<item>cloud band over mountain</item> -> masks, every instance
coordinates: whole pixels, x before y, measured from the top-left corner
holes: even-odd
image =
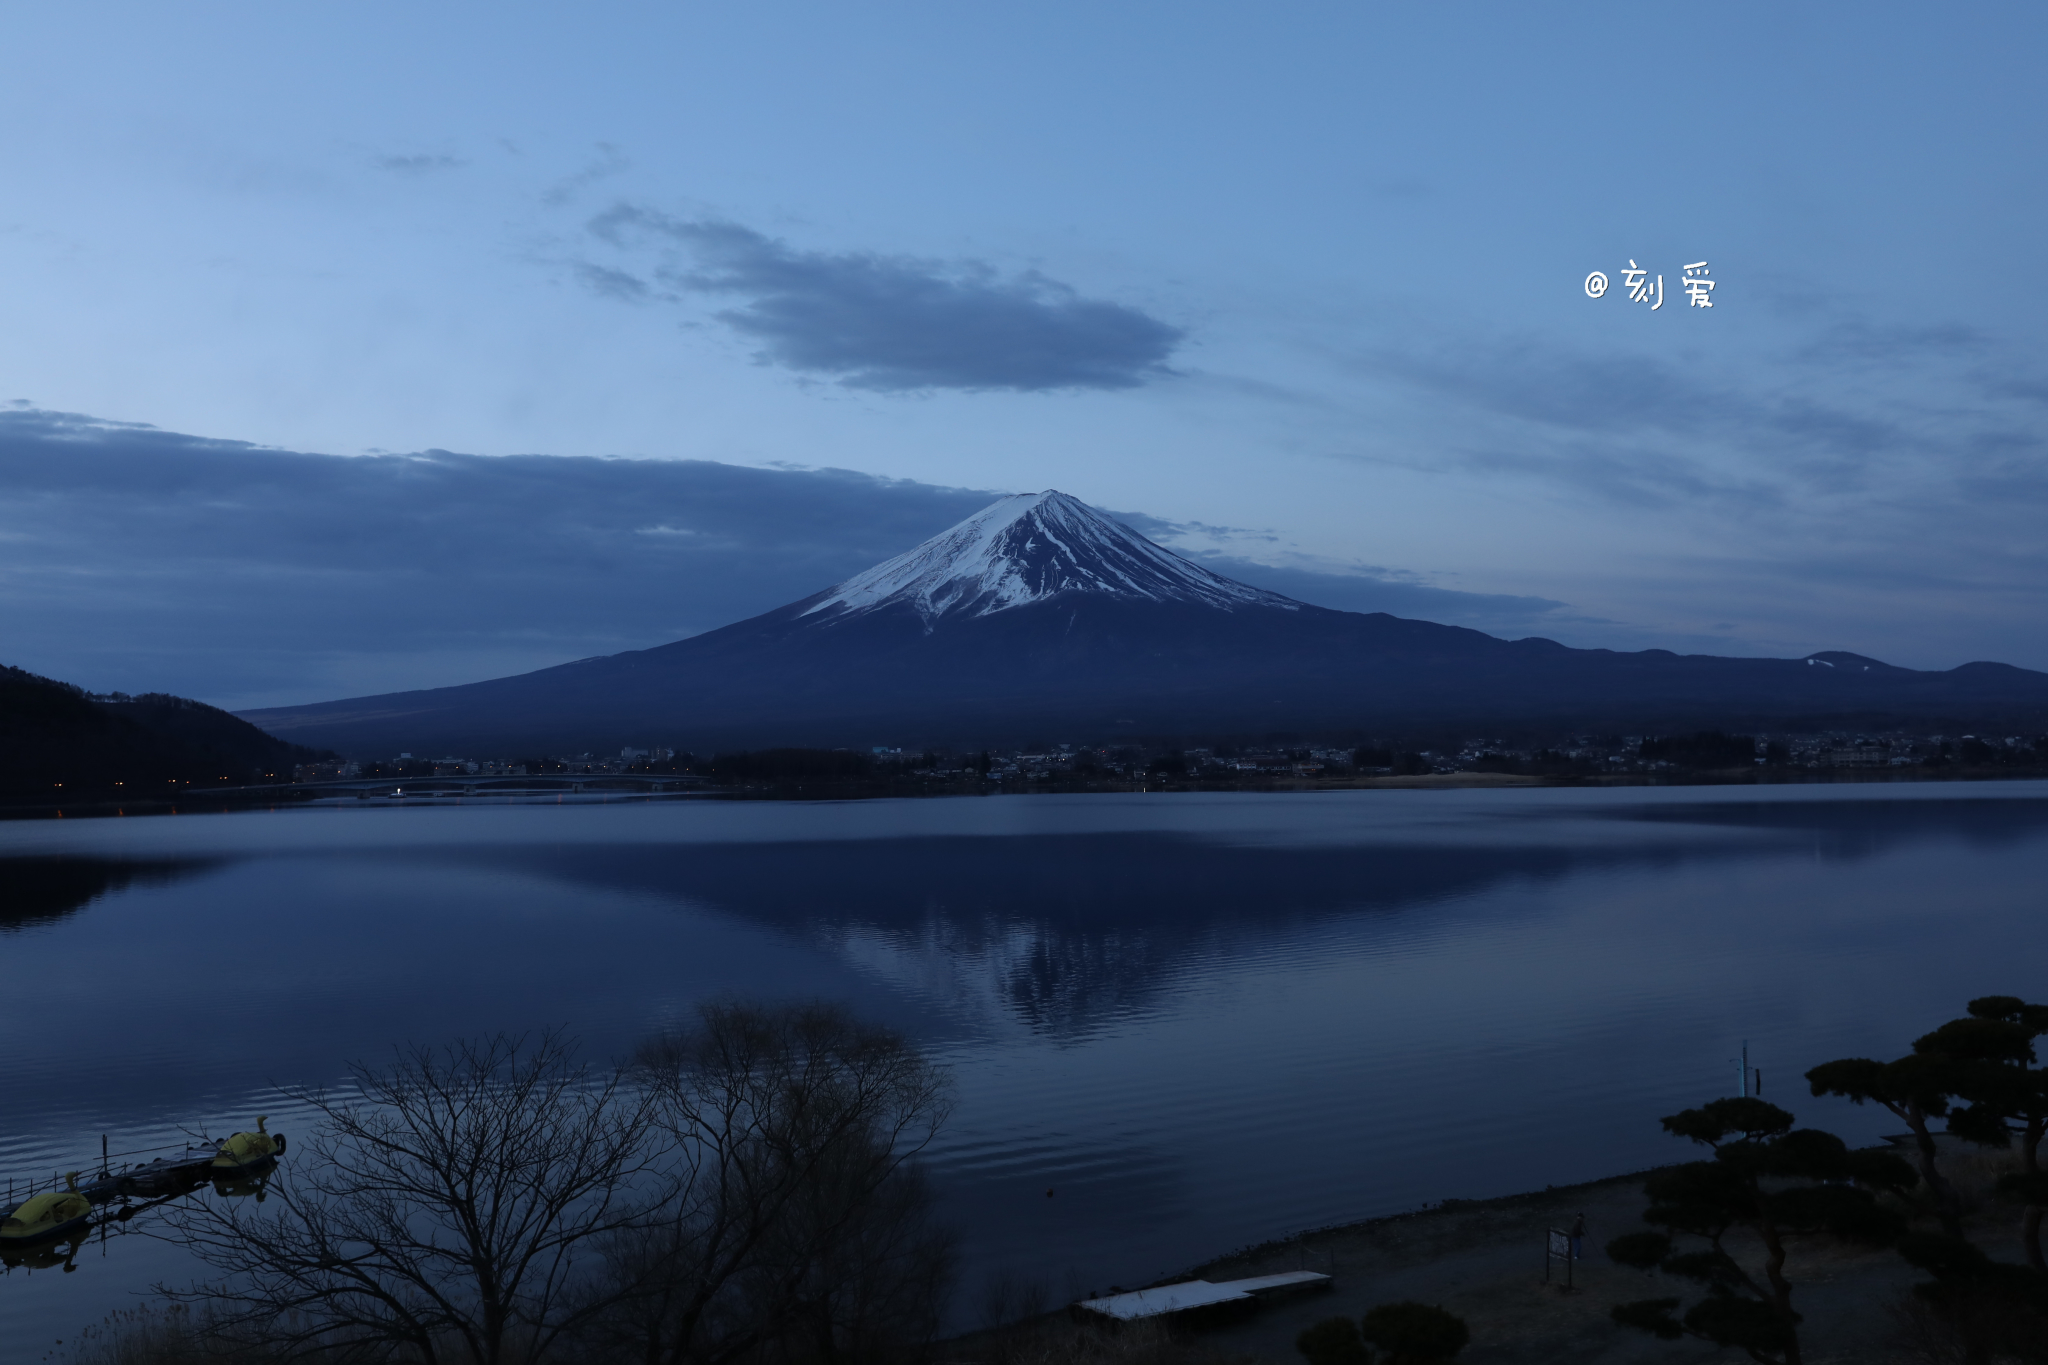
[[[833,470],[756,469],[713,462],[537,456],[485,457],[440,451],[355,457],[302,454],[33,409],[0,413],[0,604],[5,661],[99,689],[173,690],[225,705],[250,706],[474,680],[684,638],[804,597],[894,555],[986,505],[995,494]],[[1219,570],[1320,605],[1421,615],[1517,634],[1538,633],[1554,602],[1461,593],[1372,576],[1266,569],[1240,560],[1204,558]],[[1158,535],[1169,524],[1131,513],[1136,528]]]

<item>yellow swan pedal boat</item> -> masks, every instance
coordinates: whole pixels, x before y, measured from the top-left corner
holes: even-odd
[[[0,1247],[17,1246],[54,1239],[83,1228],[89,1220],[93,1208],[86,1196],[77,1190],[75,1171],[66,1176],[67,1189],[36,1195],[8,1210],[4,1219],[0,1219]]]
[[[217,1153],[210,1163],[212,1173],[216,1179],[223,1173],[244,1171],[261,1166],[273,1160],[285,1150],[286,1140],[282,1133],[274,1135],[267,1133],[267,1116],[258,1116],[256,1132],[237,1132],[220,1143]]]

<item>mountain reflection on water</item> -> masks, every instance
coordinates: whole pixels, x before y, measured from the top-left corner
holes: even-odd
[[[1186,959],[1244,952],[1290,923],[1361,912],[1383,912],[1469,894],[1505,880],[1555,881],[1594,861],[1669,856],[1651,848],[1611,855],[1544,849],[1287,848],[1217,845],[1166,833],[1013,838],[965,837],[702,847],[682,855],[662,847],[547,852],[532,859],[533,870],[571,881],[698,903],[802,934],[901,987],[989,1024],[1002,1014],[1053,1038],[1075,1038],[1152,1000]]]
[[[1806,1098],[1799,1073],[1829,1056],[1893,1054],[1981,993],[2047,996],[2048,784],[1885,787],[998,798],[849,803],[657,802],[583,807],[452,803],[429,810],[304,809],[197,817],[0,823],[0,884],[14,889],[0,936],[0,1079],[19,1097],[0,1141],[0,1175],[71,1169],[109,1133],[116,1150],[281,1109],[269,1084],[321,1086],[399,1044],[568,1024],[595,1059],[615,1057],[709,998],[836,999],[920,1038],[955,1074],[959,1104],[930,1161],[951,1215],[964,1227],[965,1300],[983,1275],[1007,1271],[1064,1289],[1147,1281],[1248,1241],[1451,1197],[1481,1197],[1685,1158],[1655,1119],[1725,1091],[1744,1040],[1767,1072],[1769,1097],[1857,1141],[1889,1131],[1880,1114]],[[16,1276],[0,1289],[0,1328],[64,1335],[192,1267],[152,1238],[81,1251],[78,1274]]]
[[[985,1025],[1008,1019],[1054,1039],[1072,1039],[1148,1005],[1187,962],[1246,958],[1277,934],[1327,917],[1392,913],[1512,884],[1529,890],[1600,870],[1641,869],[1679,877],[1688,865],[1793,849],[1825,861],[1861,861],[1926,840],[1992,849],[2042,837],[2048,807],[1997,800],[1939,803],[1720,803],[1602,809],[1595,818],[1672,829],[1675,835],[1603,846],[1581,831],[1579,844],[1441,845],[1218,843],[1162,832],[729,844],[694,847],[681,856],[672,846],[561,848],[510,856],[540,875],[695,903],[803,934],[892,984]],[[1675,836],[1679,827],[1724,829],[1759,837],[1708,843]]]
[[[0,934],[58,920],[79,910],[103,896],[126,889],[132,884],[159,885],[203,869],[204,863],[172,860],[136,861],[96,857],[57,857],[0,858]]]

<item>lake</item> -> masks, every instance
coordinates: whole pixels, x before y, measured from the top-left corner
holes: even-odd
[[[1042,1280],[1055,1297],[1151,1280],[1247,1243],[1450,1198],[1498,1195],[1689,1158],[1656,1119],[1734,1089],[1744,1040],[1769,1098],[1855,1141],[1893,1131],[1883,1114],[1807,1097],[1800,1073],[1838,1055],[1893,1055],[1979,994],[2048,995],[2048,783],[999,797],[834,803],[653,800],[520,805],[448,800],[423,809],[362,802],[225,814],[0,823],[0,1069],[6,1096],[0,1179],[96,1165],[102,1134],[115,1152],[174,1141],[182,1129],[295,1128],[269,1086],[330,1083],[401,1044],[566,1024],[593,1058],[615,1058],[708,998],[832,999],[913,1035],[953,1071],[958,1103],[930,1163],[963,1237],[962,1326],[992,1275]],[[13,1268],[0,1281],[0,1339],[48,1344],[192,1269],[146,1227],[81,1246],[71,1270]]]

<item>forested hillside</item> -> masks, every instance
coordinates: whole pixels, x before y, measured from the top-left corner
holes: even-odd
[[[0,801],[15,804],[73,799],[80,796],[155,797],[290,778],[292,765],[319,757],[320,751],[285,742],[218,708],[166,694],[96,698],[79,687],[0,665]]]

